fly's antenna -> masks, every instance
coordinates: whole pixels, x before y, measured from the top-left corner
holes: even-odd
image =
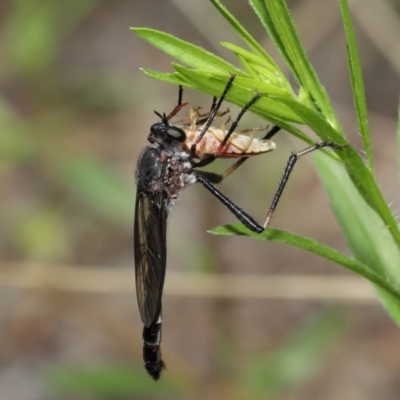
[[[167,117],[165,113],[162,114],[158,112],[155,110],[153,110],[156,115],[160,118],[163,124],[167,125],[169,124],[168,122],[169,118]]]
[[[186,102],[175,107],[167,117],[165,113],[162,114],[154,110],[153,110],[156,115],[161,118],[163,124],[167,125],[169,124],[169,120],[173,118],[182,108],[189,104],[190,103]]]
[[[158,111],[154,110],[153,111],[156,115],[162,119],[163,119],[163,117]]]

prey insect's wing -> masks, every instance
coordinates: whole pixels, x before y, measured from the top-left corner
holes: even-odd
[[[142,320],[145,326],[148,327],[158,318],[161,310],[161,300],[164,282],[166,266],[166,229],[167,211],[165,205],[165,193],[161,192],[150,200],[145,194],[138,189],[136,199],[134,229],[134,248],[136,283],[137,298]]]

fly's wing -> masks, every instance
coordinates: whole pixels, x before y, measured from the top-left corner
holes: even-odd
[[[165,206],[165,194],[161,193],[151,200],[138,189],[136,199],[134,229],[134,250],[137,298],[142,320],[145,326],[148,327],[157,319],[161,310],[161,299],[164,283],[166,264],[166,224],[167,214]]]

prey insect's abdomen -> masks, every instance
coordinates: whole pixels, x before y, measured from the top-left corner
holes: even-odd
[[[249,136],[242,133],[233,132],[227,142],[220,148],[219,148],[226,134],[225,130],[219,129],[221,128],[210,127],[196,146],[195,156],[199,159],[212,155],[217,154],[219,158],[237,158],[262,154],[276,149],[275,143],[270,140],[268,140],[257,138],[252,135]],[[185,132],[187,136],[184,146],[185,150],[189,151],[199,135],[202,128],[201,126],[194,129],[190,128],[185,128]]]

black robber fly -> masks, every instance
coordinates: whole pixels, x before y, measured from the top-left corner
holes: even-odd
[[[269,140],[280,128],[275,126],[260,140],[234,132],[239,122],[248,109],[261,97],[257,92],[243,108],[227,130],[225,125],[220,129],[211,126],[215,118],[227,113],[219,111],[223,102],[236,76],[232,75],[219,99],[214,98],[210,112],[201,116],[198,112],[192,113],[189,123],[173,124],[169,121],[188,103],[182,103],[182,87],[180,87],[178,104],[168,116],[155,112],[161,121],[152,125],[148,139],[151,145],[145,148],[139,157],[136,174],[137,186],[134,226],[134,245],[137,299],[142,320],[144,324],[143,335],[143,356],[146,370],[157,381],[165,365],[161,357],[160,345],[161,341],[162,306],[161,302],[165,277],[167,253],[166,246],[166,230],[167,218],[174,203],[186,187],[199,182],[228,208],[240,222],[256,233],[261,233],[267,227],[295,163],[299,157],[323,147],[330,147],[341,149],[340,145],[330,142],[320,142],[302,151],[291,155],[281,181],[263,225],[259,225],[256,221],[219,191],[214,185],[219,183],[252,155],[264,153],[275,149],[275,144]],[[221,175],[198,169],[208,165],[219,157],[235,157],[240,159]]]

